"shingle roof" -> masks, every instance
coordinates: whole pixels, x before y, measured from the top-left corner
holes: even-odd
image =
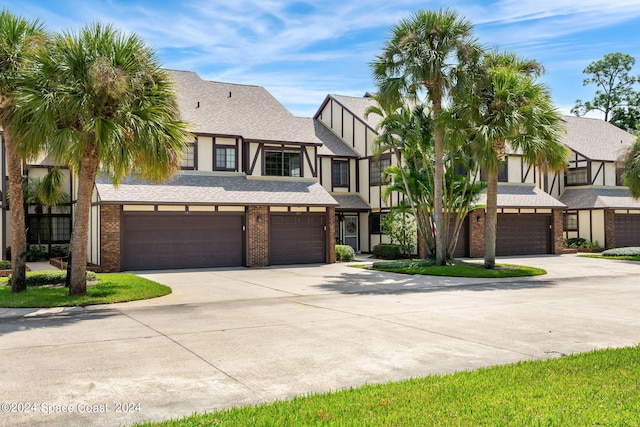
[[[324,144],[318,148],[318,155],[323,156],[350,157],[358,157],[359,155],[350,147],[318,120],[314,119],[305,119],[313,122],[314,129],[316,137]]]
[[[598,119],[570,116],[562,116],[565,122],[566,132],[562,141],[570,148],[592,160],[611,161],[616,161],[623,152],[623,150],[635,141],[635,136],[603,120]]]
[[[545,192],[534,185],[520,184],[515,185],[511,184],[498,184],[498,208],[565,208],[565,204]],[[486,205],[486,188],[479,196],[478,205]]]
[[[353,194],[339,194],[333,193],[332,196],[339,204],[336,209],[342,210],[367,211],[371,210],[371,208],[359,195]]]
[[[584,187],[582,188],[566,188],[560,199],[564,203],[571,209],[586,209],[601,208],[624,209],[640,209],[640,200],[637,200],[632,197],[627,187]]]
[[[306,206],[334,206],[338,204],[325,189],[317,182],[297,180],[277,180],[249,179],[244,176],[223,176],[192,174],[180,174],[160,184],[129,177],[123,180],[117,188],[107,179],[101,177],[96,180],[96,187],[100,200],[104,202],[120,204],[133,203],[201,204],[246,205],[283,205]]]

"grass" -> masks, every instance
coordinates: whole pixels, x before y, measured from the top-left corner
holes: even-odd
[[[7,279],[3,279],[0,284],[4,282],[6,286],[0,286],[0,307],[11,308],[36,308],[81,306],[132,301],[158,297],[171,293],[171,288],[153,281],[128,273],[113,273],[109,274],[97,274],[98,283],[87,286],[87,296],[69,296],[67,287],[28,287],[25,292],[15,294],[10,292],[10,287],[6,285]],[[27,274],[38,274],[38,271]]]
[[[597,258],[608,259],[617,260],[636,261],[640,261],[640,256],[608,256],[596,254],[579,254],[578,256],[582,257],[593,258]]]
[[[442,266],[436,266],[434,260],[402,260],[400,261],[381,261],[373,263],[372,268],[376,270],[406,274],[460,277],[481,278],[496,278],[519,277],[541,275],[548,273],[543,269],[534,267],[517,265],[505,264],[498,265],[493,269],[486,269],[481,263],[455,262],[454,264]]]
[[[437,375],[380,385],[372,385],[330,393],[312,395],[263,405],[242,407],[211,413],[195,414],[185,418],[154,423],[138,424],[138,426],[296,426],[320,425],[335,426],[405,426],[423,425],[444,426],[637,426],[640,407],[640,346],[627,348],[603,350],[544,361],[529,361],[442,376]]]

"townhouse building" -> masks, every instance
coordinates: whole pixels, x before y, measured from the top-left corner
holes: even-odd
[[[263,87],[202,80],[195,72],[169,71],[176,82],[177,98],[181,118],[191,123],[194,137],[184,155],[181,173],[160,184],[128,177],[117,187],[101,176],[97,180],[92,201],[88,261],[107,271],[240,266],[256,267],[283,264],[335,262],[335,242],[348,244],[358,252],[370,253],[375,245],[389,241],[380,228],[380,220],[403,197],[395,192],[386,200],[382,195],[386,184],[381,172],[396,161],[389,153],[373,156],[379,116],[364,114],[373,101],[370,97],[328,95],[312,118],[295,117]],[[527,164],[518,152],[509,152],[499,178],[497,255],[562,253],[564,237],[583,237],[607,247],[640,245],[640,203],[631,197],[627,188],[621,185],[617,159],[635,137],[603,121],[565,116],[566,128],[564,142],[572,152],[567,171],[553,174]],[[48,228],[34,227],[41,231],[29,235],[30,244],[68,243],[74,206],[55,207],[44,221]],[[480,207],[467,215],[454,256],[483,257],[485,211]],[[10,233],[5,180],[0,214],[3,250],[8,245]],[[38,177],[56,165],[47,157],[26,163],[25,174]],[[65,187],[71,195],[75,192],[74,178],[67,169]],[[31,206],[28,223],[37,221]]]

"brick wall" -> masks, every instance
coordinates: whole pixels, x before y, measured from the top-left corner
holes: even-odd
[[[563,209],[552,209],[552,240],[553,244],[552,251],[553,254],[562,254],[564,251],[563,226]]]
[[[249,206],[247,210],[247,267],[263,267],[269,265],[269,208],[266,206]]]
[[[120,262],[121,256],[121,207],[118,205],[102,205],[100,208],[100,239],[101,249],[100,256],[101,270],[105,272],[114,272],[121,271],[121,266]]]
[[[605,213],[605,238],[604,247],[607,249],[616,248],[615,229],[615,211],[606,208]]]
[[[326,263],[336,263],[335,238],[335,232],[336,222],[335,207],[328,207],[327,210],[327,223],[326,240],[328,249]]]
[[[469,249],[470,253],[469,256],[473,258],[480,258],[484,257],[484,246],[485,224],[485,209],[476,209],[469,213],[469,224],[470,238]]]

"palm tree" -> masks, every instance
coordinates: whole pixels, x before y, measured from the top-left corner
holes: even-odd
[[[374,142],[374,150],[377,156],[390,150],[394,155],[398,166],[390,167],[385,173],[392,177],[399,177],[399,180],[393,179],[391,185],[384,190],[385,197],[389,196],[392,191],[398,191],[406,196],[412,212],[416,220],[418,232],[427,244],[427,256],[431,255],[432,240],[431,231],[433,227],[431,223],[433,178],[431,163],[432,156],[428,154],[431,150],[432,143],[432,121],[425,112],[424,106],[419,105],[412,109],[399,101],[393,104],[386,103],[375,94],[373,98],[379,105],[373,105],[368,108],[364,115],[375,114],[383,118],[376,127],[379,135]],[[403,158],[412,164],[403,166]]]
[[[133,169],[143,177],[160,181],[179,169],[181,155],[191,137],[185,122],[179,121],[172,82],[167,72],[161,69],[153,51],[136,35],[126,35],[111,26],[97,23],[83,27],[79,32],[66,32],[55,35],[50,46],[39,52],[37,67],[25,77],[25,88],[19,100],[22,113],[15,118],[29,124],[22,137],[29,142],[47,141],[50,153],[57,159],[68,163],[77,177],[76,212],[71,240],[72,264],[70,278],[70,295],[86,295],[86,256],[90,206],[92,193],[99,168],[117,184]]]
[[[629,147],[624,157],[623,164],[624,168],[623,179],[624,184],[628,186],[633,197],[637,199],[640,198],[640,137]]]
[[[24,18],[12,15],[8,10],[3,9],[0,13],[0,126],[3,132],[6,154],[6,163],[9,182],[9,190],[15,196],[10,212],[12,261],[11,286],[11,292],[21,292],[26,290],[26,249],[27,251],[24,207],[22,191],[23,184],[22,169],[22,159],[29,154],[21,150],[16,144],[13,130],[22,123],[17,123],[12,126],[10,122],[14,108],[14,99],[19,88],[18,79],[37,44],[44,39],[44,35],[41,24],[36,21],[30,21]]]
[[[372,62],[373,77],[378,86],[378,91],[380,98],[391,104],[403,96],[415,98],[424,90],[430,102],[432,116],[436,123],[434,132],[435,156],[434,216],[437,230],[444,230],[443,204],[444,144],[444,130],[439,118],[444,101],[462,80],[466,66],[479,57],[480,48],[471,37],[472,24],[467,20],[459,17],[455,11],[454,10],[420,11],[392,27],[391,38],[385,42],[382,53]],[[445,233],[437,233],[436,260],[437,265],[444,265],[446,261]]]
[[[493,52],[486,55],[476,79],[475,87],[469,94],[466,102],[461,102],[455,107],[469,113],[472,126],[470,144],[474,156],[486,173],[487,181],[487,200],[486,207],[484,264],[486,268],[493,268],[495,264],[498,176],[500,167],[506,156],[507,144],[513,149],[521,153],[525,161],[546,170],[560,171],[567,166],[568,150],[561,142],[562,121],[561,117],[554,107],[547,87],[536,80],[543,70],[536,62],[519,58],[515,54]]]
[[[41,221],[44,214],[44,208],[46,207],[50,215],[51,207],[61,205],[69,202],[69,195],[62,190],[64,183],[64,176],[62,172],[59,168],[53,168],[43,178],[27,179],[24,198],[27,205],[32,204],[35,206],[37,236],[39,248],[41,245]],[[49,232],[48,241],[48,253],[51,253],[51,232],[52,228],[50,223],[48,228]]]

